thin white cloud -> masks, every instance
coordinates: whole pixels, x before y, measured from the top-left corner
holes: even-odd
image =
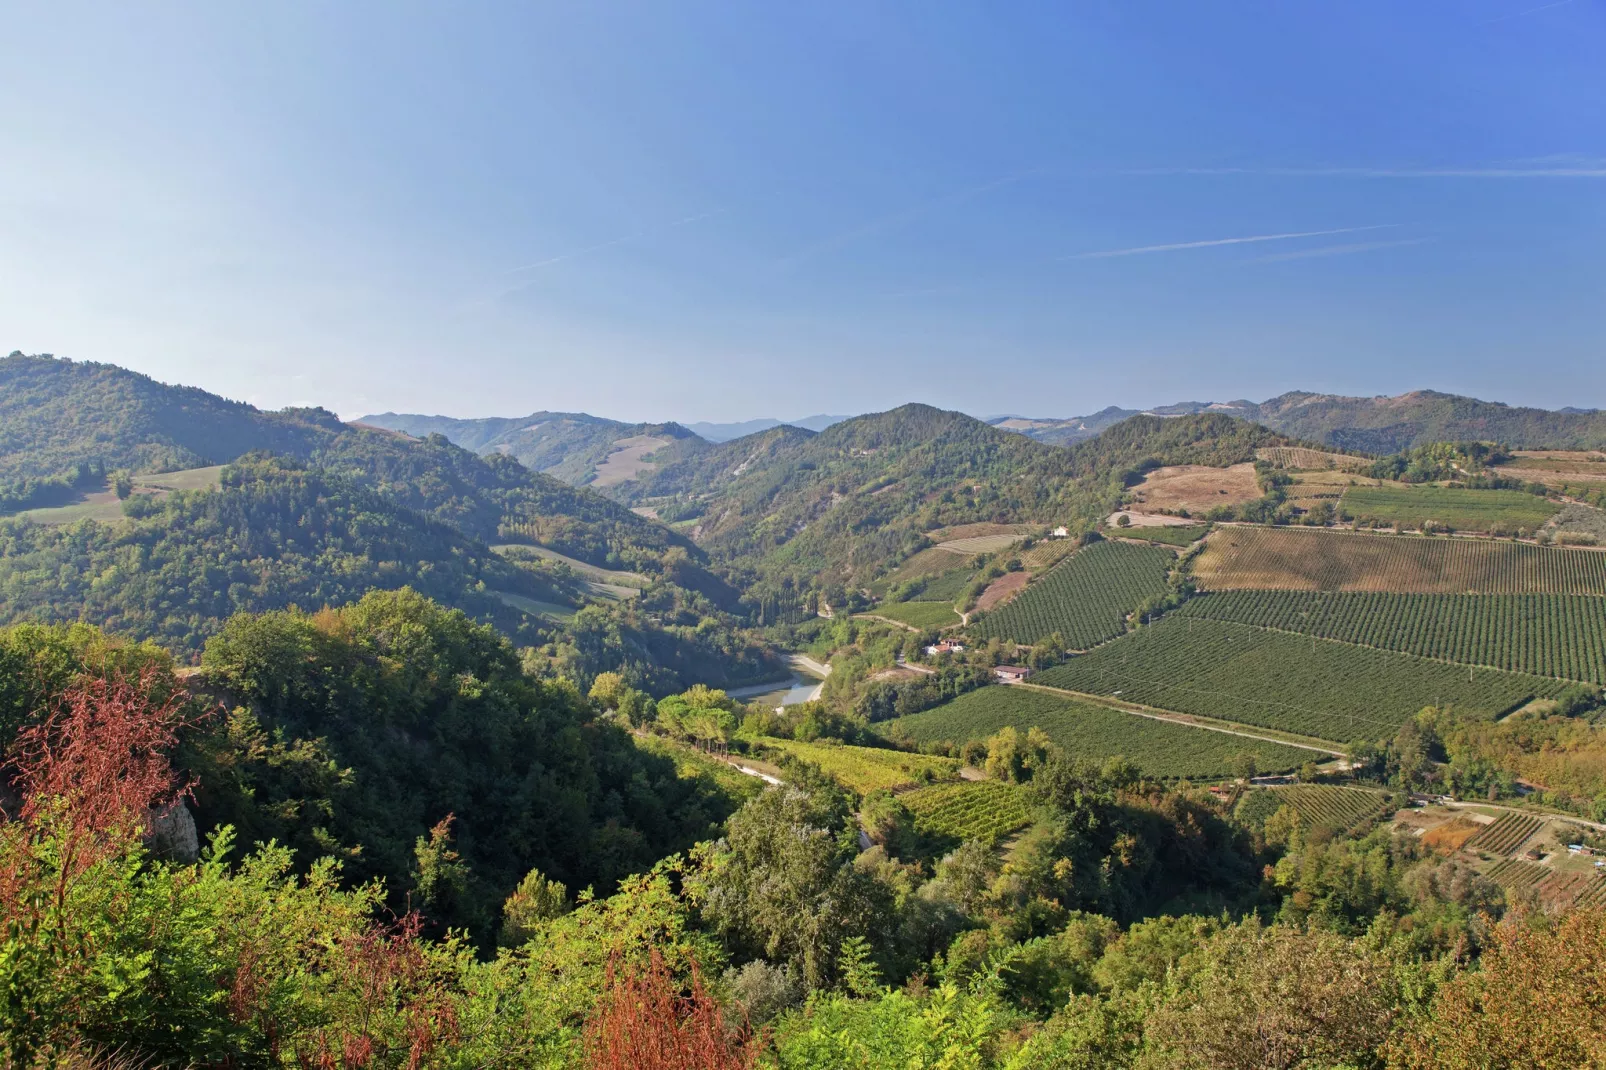
[[[1254,258],[1256,262],[1273,262],[1312,258],[1355,254],[1385,249],[1422,244],[1434,240],[1429,238],[1415,238],[1391,241],[1351,243],[1325,246],[1308,249],[1264,255]]]
[[[1426,168],[1371,168],[1349,167],[1313,168],[1254,167],[1194,167],[1126,169],[1114,173],[1125,176],[1224,176],[1398,178],[1412,179],[1452,178],[1523,179],[1567,178],[1606,178],[1606,165],[1595,163],[1581,166]]]
[[[1517,18],[1573,3],[1576,0],[1553,0],[1553,2],[1499,16],[1476,23],[1477,26],[1485,26]]]
[[[1290,240],[1353,233],[1387,228],[1399,224],[1382,224],[1301,232],[1290,232],[1255,235],[1097,251],[1070,255],[1060,259],[1071,260],[1111,258],[1243,244]]]

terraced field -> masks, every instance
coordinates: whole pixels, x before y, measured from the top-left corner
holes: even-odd
[[[1490,540],[1354,533],[1296,527],[1218,526],[1193,565],[1194,576],[1207,590],[1266,589],[1369,592],[1606,595],[1606,553]]]
[[[917,829],[964,841],[979,840],[989,845],[1025,826],[1030,820],[1024,790],[1015,785],[993,780],[952,782],[916,789],[900,796],[898,800],[915,815]]]
[[[1522,844],[1541,828],[1544,822],[1541,818],[1521,814],[1504,813],[1464,844],[1465,848],[1484,851],[1493,854],[1508,855],[1518,850]]]
[[[1549,678],[1452,665],[1407,655],[1212,620],[1172,616],[1034,677],[1034,683],[1114,697],[1154,707],[1261,726],[1339,742],[1391,738],[1407,719],[1428,705],[1452,705],[1465,712],[1496,716],[1536,698],[1555,695],[1569,685]]]
[[[1168,570],[1177,563],[1175,554],[1167,549],[1114,542],[1101,542],[1085,548],[1061,562],[1008,604],[980,621],[972,630],[976,636],[1030,644],[1059,632],[1070,649],[1086,649],[1124,633],[1128,616],[1142,601],[1165,594]]]
[[[1312,751],[1133,715],[1101,706],[1022,687],[1001,685],[981,688],[933,709],[876,725],[876,729],[889,738],[905,738],[921,743],[948,741],[959,744],[992,735],[1007,725],[1023,732],[1037,726],[1070,755],[1099,763],[1119,755],[1155,777],[1213,778],[1228,775],[1238,755],[1252,754],[1261,770],[1288,770],[1318,755]]]
[[[1520,491],[1467,489],[1433,486],[1381,487],[1360,485],[1348,488],[1340,501],[1343,511],[1357,520],[1415,529],[1430,521],[1456,530],[1513,532],[1520,528],[1535,530],[1559,510],[1558,505],[1544,498]]]
[[[860,794],[883,789],[889,790],[919,783],[956,777],[961,764],[957,759],[909,753],[885,749],[803,742],[767,738],[762,741],[766,747],[789,754],[816,765],[844,786]]]
[[[1238,622],[1434,658],[1606,685],[1606,598],[1580,595],[1466,595],[1232,590],[1195,597],[1176,611],[1176,616]]]

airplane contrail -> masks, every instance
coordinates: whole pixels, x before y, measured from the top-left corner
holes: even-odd
[[[1110,258],[1241,244],[1256,243],[1353,233],[1388,228],[1399,224],[1383,224],[1300,232],[1288,232],[1154,245],[1081,253],[1059,258],[1065,260]]]
[[[1575,0],[1554,0],[1554,2],[1492,18],[1475,24],[1479,26],[1485,26],[1520,17],[1573,3]]]
[[[1255,258],[1257,262],[1276,262],[1300,259],[1347,255],[1392,248],[1422,244],[1434,240],[1429,238],[1414,238],[1390,241],[1339,244],[1282,253],[1269,254]]]

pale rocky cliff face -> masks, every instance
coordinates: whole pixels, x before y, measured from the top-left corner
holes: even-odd
[[[163,807],[151,811],[149,829],[145,837],[145,847],[158,859],[183,864],[191,864],[197,861],[199,856],[198,831],[192,814],[181,798]]]

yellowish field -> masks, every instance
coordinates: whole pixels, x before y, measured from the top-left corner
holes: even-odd
[[[938,544],[940,549],[960,554],[975,554],[995,552],[1009,547],[1023,540],[1025,534],[999,534],[949,540]]]
[[[1512,477],[1552,485],[1606,482],[1606,453],[1580,451],[1516,451],[1511,461],[1499,467],[1499,473]]]
[[[940,543],[990,536],[1024,536],[1031,533],[1033,527],[1029,525],[989,523],[983,522],[950,526],[925,533],[933,542]]]
[[[77,500],[58,506],[21,511],[17,516],[37,523],[55,526],[70,524],[83,519],[90,519],[104,523],[113,523],[124,519],[123,503],[112,490],[84,494]],[[165,473],[133,476],[134,494],[162,497],[175,491],[212,489],[218,487],[223,466],[209,466],[201,468]]]
[[[1135,488],[1132,511],[1153,513],[1165,510],[1204,513],[1219,505],[1238,505],[1260,498],[1262,494],[1253,464],[1244,463],[1224,468],[1195,465],[1167,466],[1149,472],[1142,483]]]
[[[568,556],[543,546],[519,543],[505,543],[491,546],[492,550],[499,553],[516,552],[527,552],[539,557],[568,565],[575,572],[601,585],[634,588],[641,588],[651,584],[650,577],[629,571],[606,569]]]
[[[1220,527],[1207,538],[1205,548],[1194,564],[1194,576],[1206,590],[1249,589],[1423,593],[1541,593],[1606,595],[1606,553],[1588,550],[1550,548],[1504,541],[1345,532],[1316,528],[1274,528],[1233,525]]]
[[[1039,542],[1021,554],[1022,565],[1029,571],[1040,572],[1045,570],[1074,551],[1077,547],[1074,539],[1046,539]]]
[[[1291,469],[1308,469],[1357,470],[1367,467],[1370,462],[1363,458],[1299,447],[1265,447],[1256,450],[1256,457],[1277,467]]]
[[[643,458],[668,444],[670,439],[651,436],[634,436],[618,440],[614,444],[616,448],[596,470],[590,485],[596,487],[606,487],[629,481],[654,470],[657,466]]]

